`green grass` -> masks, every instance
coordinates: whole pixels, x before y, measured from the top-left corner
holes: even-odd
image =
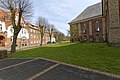
[[[15,53],[10,57],[15,58],[31,58],[42,57],[55,60],[61,61],[67,63],[76,65],[95,69],[102,71],[110,72],[111,73],[120,74],[120,47],[110,47],[106,44],[108,43],[63,43],[61,44],[57,44],[45,46],[38,48],[33,49],[19,52]]]

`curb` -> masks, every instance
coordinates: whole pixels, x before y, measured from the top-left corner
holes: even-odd
[[[80,69],[92,72],[102,74],[107,76],[116,78],[120,78],[120,75],[115,74],[106,72],[104,72],[97,70],[84,67],[70,64],[62,62],[49,59],[43,58],[40,57],[40,59],[46,60],[54,62],[68,66],[69,66]]]

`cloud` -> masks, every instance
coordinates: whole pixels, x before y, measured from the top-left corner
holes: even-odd
[[[77,16],[88,6],[92,5],[101,1],[102,0],[33,0],[33,1],[35,8],[35,12],[34,17],[37,18],[38,16],[45,17],[50,21],[48,22],[50,22],[56,26],[58,30],[59,29],[62,33],[63,31],[66,35],[66,30],[70,28],[69,27],[68,22],[69,22]],[[34,18],[33,20],[35,20]]]

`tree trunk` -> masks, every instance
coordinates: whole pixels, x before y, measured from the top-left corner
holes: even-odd
[[[51,39],[52,35],[50,35],[50,45],[51,43]]]
[[[41,39],[40,46],[42,46],[43,40],[43,35],[41,35]]]
[[[13,40],[11,47],[11,53],[17,52],[16,51],[16,45],[18,33],[14,33]]]

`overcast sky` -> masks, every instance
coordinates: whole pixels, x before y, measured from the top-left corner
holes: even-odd
[[[101,0],[32,0],[33,2],[34,8],[34,12],[35,12],[33,16],[34,19],[33,20],[34,23],[35,21],[36,20],[38,16],[47,18],[49,22],[49,23],[54,24],[57,29],[65,34],[67,34],[67,30],[69,30],[69,26],[68,23],[76,17],[83,11],[84,11],[84,9],[91,5],[95,4],[99,2],[101,2]]]

